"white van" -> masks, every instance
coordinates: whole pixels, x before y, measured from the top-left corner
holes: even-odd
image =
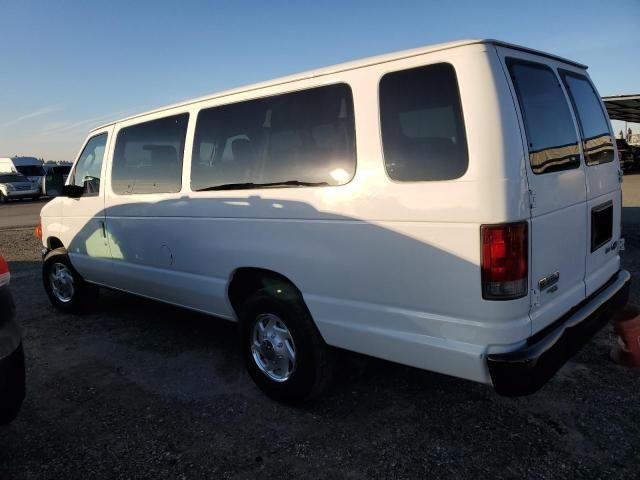
[[[551,55],[489,39],[438,45],[352,62],[218,94],[130,117],[93,130],[79,154],[61,197],[42,208],[44,286],[55,307],[72,312],[95,303],[98,286],[117,289],[241,323],[243,355],[252,378],[270,397],[287,402],[300,401],[320,392],[332,374],[332,346],[492,385],[502,395],[523,395],[539,389],[628,299],[630,274],[620,268],[621,174],[611,127],[599,96],[583,65]]]
[[[32,187],[40,193],[43,193],[43,180],[46,173],[43,166],[43,162],[33,157],[0,157],[0,173],[19,173],[26,177],[32,183]]]

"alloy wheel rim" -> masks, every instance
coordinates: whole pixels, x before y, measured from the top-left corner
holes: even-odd
[[[272,380],[278,382],[286,382],[296,369],[296,350],[292,335],[283,321],[277,316],[273,314],[262,314],[257,316],[252,330],[251,341],[251,350],[254,361],[262,373]]]
[[[71,301],[75,293],[75,289],[73,276],[67,266],[61,263],[54,263],[49,274],[49,279],[52,292],[56,299],[63,303],[67,303]]]

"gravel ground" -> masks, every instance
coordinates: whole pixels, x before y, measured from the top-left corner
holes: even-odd
[[[313,404],[299,409],[279,405],[262,396],[245,373],[235,346],[235,325],[119,293],[104,291],[96,312],[82,317],[60,314],[49,305],[40,282],[39,246],[29,230],[0,231],[0,250],[11,262],[13,290],[23,328],[28,371],[28,395],[19,418],[9,427],[0,429],[0,478],[156,478],[422,478],[429,477],[574,478],[638,478],[640,470],[640,371],[614,365],[607,356],[613,340],[608,326],[540,391],[526,398],[510,399],[497,396],[490,387],[351,354],[341,354],[340,372],[329,393]],[[640,231],[635,224],[624,227],[628,240],[624,263],[636,279],[632,300],[639,305]]]

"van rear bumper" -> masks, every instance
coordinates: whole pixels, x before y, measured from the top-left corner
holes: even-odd
[[[531,394],[539,389],[578,351],[610,320],[613,314],[627,303],[630,290],[631,277],[628,271],[620,270],[600,289],[549,327],[529,338],[525,346],[513,351],[487,355],[487,362],[490,375],[495,389],[499,394],[507,396],[518,396]]]

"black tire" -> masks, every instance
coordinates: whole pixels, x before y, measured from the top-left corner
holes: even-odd
[[[58,248],[49,252],[44,258],[42,274],[43,282],[45,290],[52,304],[58,309],[66,313],[81,313],[87,311],[96,304],[99,293],[99,288],[95,285],[86,282],[79,273],[75,270],[68,257],[66,249],[62,248]],[[73,284],[73,292],[67,301],[63,301],[59,296],[55,294],[51,279],[51,274],[53,270],[58,265],[62,265],[71,276]]]
[[[0,385],[0,425],[6,425],[12,422],[18,414],[21,408],[25,395],[25,368],[22,342],[17,349],[8,357],[0,360],[0,379],[2,379],[2,385]]]
[[[0,204],[3,204],[7,203],[7,198],[1,191],[0,193]]]
[[[311,399],[322,393],[331,380],[333,369],[333,353],[323,340],[306,306],[298,293],[285,287],[272,293],[269,289],[258,290],[247,299],[240,309],[239,315],[241,324],[241,348],[246,367],[250,375],[259,388],[268,396],[277,401],[288,404],[297,404]],[[279,318],[289,331],[295,345],[295,367],[289,377],[283,381],[275,381],[262,371],[253,356],[252,347],[254,327],[262,314],[272,314]]]

